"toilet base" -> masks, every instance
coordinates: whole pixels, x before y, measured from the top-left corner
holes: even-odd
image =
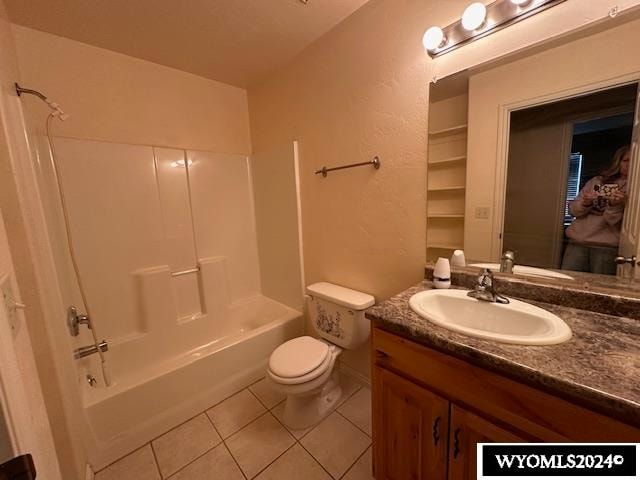
[[[299,430],[308,428],[318,423],[331,412],[333,408],[341,397],[342,393],[337,372],[333,372],[329,380],[321,389],[304,394],[290,395],[287,396],[283,415],[283,422],[288,428]]]

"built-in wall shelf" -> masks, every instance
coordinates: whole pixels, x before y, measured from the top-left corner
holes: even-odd
[[[454,250],[463,249],[463,246],[459,244],[449,244],[427,243],[427,248],[438,249],[450,250]]]
[[[428,192],[436,192],[455,191],[463,191],[465,190],[465,186],[448,186],[446,187],[441,187],[427,188]]]
[[[466,175],[467,171],[468,97],[467,92],[453,93],[448,91],[445,97],[430,104],[429,117],[427,168],[428,172],[426,221],[427,225],[426,256],[428,260],[435,260],[441,256],[449,256],[455,250],[463,248],[465,219]]]
[[[432,137],[437,137],[441,136],[454,135],[458,134],[463,133],[467,130],[467,124],[462,124],[451,127],[431,132],[428,134]]]
[[[436,166],[445,165],[453,163],[464,162],[467,158],[465,154],[464,156],[458,156],[437,160],[433,160],[428,162],[428,165]]]

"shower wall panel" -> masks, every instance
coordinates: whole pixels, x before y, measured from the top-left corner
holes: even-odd
[[[260,294],[260,287],[251,180],[247,157],[83,140],[56,138],[55,144],[68,205],[72,234],[83,280],[99,334],[112,344],[112,353],[137,365],[150,364],[225,335],[234,330],[228,312],[233,303]],[[174,274],[197,267],[198,271],[181,275]]]
[[[163,148],[154,148],[160,200],[168,251],[168,264],[170,269],[174,274],[183,271],[194,270],[197,266],[197,262],[193,231],[186,161],[184,150]],[[172,276],[171,280],[173,297],[177,312],[178,319],[182,321],[196,318],[204,312],[200,294],[199,278],[196,272],[183,275]]]
[[[229,300],[233,302],[259,294],[261,290],[260,283],[252,188],[248,157],[240,155],[220,154],[198,151],[187,151],[189,176],[196,242],[199,257],[202,260],[225,256],[229,287]]]
[[[80,269],[90,303],[101,335],[111,340],[144,333],[149,323],[140,317],[135,292],[132,271],[168,264],[169,251],[164,230],[152,147],[59,138],[54,140],[70,216],[72,236],[76,249]]]

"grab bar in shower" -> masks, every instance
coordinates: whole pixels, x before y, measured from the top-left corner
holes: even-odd
[[[179,271],[171,272],[171,277],[176,277],[193,273],[196,273],[200,271],[200,267],[195,267],[195,268]]]

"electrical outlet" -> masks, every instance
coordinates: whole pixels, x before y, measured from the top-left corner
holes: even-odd
[[[490,208],[488,207],[476,207],[475,212],[475,218],[478,219],[489,219],[490,212]]]

